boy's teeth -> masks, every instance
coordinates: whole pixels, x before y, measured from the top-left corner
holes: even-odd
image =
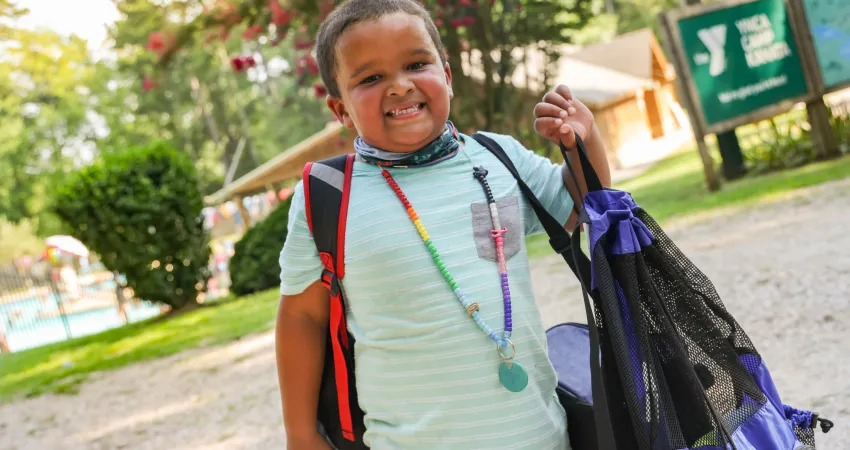
[[[412,107],[400,110],[395,110],[391,112],[392,116],[396,116],[411,113],[421,109],[421,105],[417,105]]]

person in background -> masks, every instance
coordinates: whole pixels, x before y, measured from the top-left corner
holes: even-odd
[[[0,315],[0,353],[10,353],[11,351],[6,337],[6,333],[7,325],[6,326],[7,319],[4,315]]]

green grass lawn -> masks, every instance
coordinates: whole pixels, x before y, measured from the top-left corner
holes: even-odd
[[[742,207],[785,194],[796,189],[850,176],[850,155],[834,160],[814,163],[795,169],[758,176],[747,177],[731,182],[724,183],[719,192],[709,193],[705,187],[702,163],[696,150],[689,149],[678,152],[659,162],[642,175],[617,185],[613,188],[632,193],[634,200],[663,225],[671,219],[728,207]],[[527,241],[530,256],[539,256],[553,253],[546,237],[538,234]]]
[[[87,337],[11,354],[0,354],[0,402],[21,395],[37,395],[44,392],[75,393],[78,385],[91,372],[116,368],[147,359],[171,355],[192,348],[229,342],[242,336],[272,329],[278,302],[278,290],[274,290],[205,308],[166,320],[155,320],[135,324]],[[676,154],[662,161],[642,175],[615,187],[631,192],[637,201],[660,221],[708,210],[731,206],[743,206],[799,188],[850,175],[850,157],[837,160],[813,164],[794,170],[740,180],[725,184],[720,192],[709,194],[704,187],[701,163],[696,152],[691,150]],[[544,236],[537,236],[529,241],[531,255],[547,254],[551,251]]]
[[[155,319],[118,328],[94,335],[10,354],[0,354],[0,402],[21,395],[37,395],[44,392],[75,393],[78,384],[83,381],[89,373],[121,367],[138,361],[171,355],[195,347],[225,343],[252,333],[273,329],[279,296],[278,290],[273,289],[259,294],[225,302],[219,305],[202,308],[167,320]]]

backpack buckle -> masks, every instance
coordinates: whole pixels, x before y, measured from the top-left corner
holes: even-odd
[[[322,273],[321,280],[323,286],[330,292],[332,296],[338,296],[340,292],[340,284],[338,278],[332,270],[324,269]]]

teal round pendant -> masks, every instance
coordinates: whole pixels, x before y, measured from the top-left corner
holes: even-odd
[[[499,378],[504,387],[510,391],[515,392],[520,392],[528,385],[528,374],[519,362],[511,361],[509,362],[502,362],[499,368]]]

